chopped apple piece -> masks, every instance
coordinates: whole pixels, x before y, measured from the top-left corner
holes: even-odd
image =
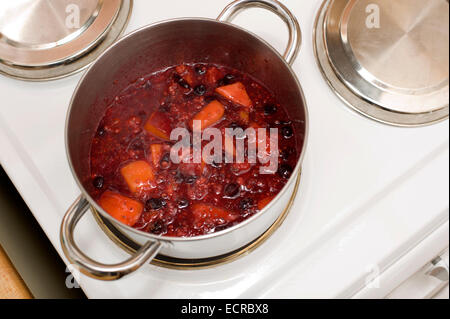
[[[195,79],[192,73],[192,70],[185,65],[180,65],[176,67],[176,71],[180,77],[184,79],[191,87],[194,86],[195,82]]]
[[[202,130],[208,127],[212,126],[221,120],[224,114],[225,110],[224,106],[219,102],[216,100],[209,104],[204,107],[201,111],[194,116],[193,121],[195,120],[201,121]],[[191,124],[191,128],[193,128],[193,122]]]
[[[169,141],[170,139],[171,128],[170,125],[170,121],[167,116],[163,113],[157,111],[153,113],[147,121],[144,127],[146,131],[159,138]]]
[[[143,189],[149,187],[155,179],[155,175],[153,170],[151,166],[145,161],[136,161],[130,163],[123,167],[122,167],[120,171],[126,182],[131,192],[135,193],[139,193]]]
[[[206,76],[206,82],[205,84],[211,85],[215,85],[223,76],[223,74],[217,67],[213,66],[207,69]]]
[[[227,99],[233,102],[241,105],[246,107],[250,107],[252,106],[252,102],[248,95],[244,85],[240,82],[236,82],[236,83],[229,85],[220,87],[216,89],[217,94],[218,93]]]
[[[239,112],[240,119],[241,119],[244,124],[248,124],[249,120],[249,112],[245,110],[243,110]]]
[[[99,200],[100,206],[113,217],[120,222],[129,226],[133,226],[138,220],[142,212],[144,207],[142,203],[140,202],[111,191],[105,191],[101,196]]]
[[[237,219],[237,217],[235,214],[231,213],[226,210],[210,205],[197,203],[192,206],[192,211],[195,217],[196,221],[200,222],[204,222],[218,224],[222,224],[227,222],[231,222]]]

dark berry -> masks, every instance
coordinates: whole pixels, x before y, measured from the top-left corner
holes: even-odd
[[[97,131],[97,136],[101,137],[105,135],[106,133],[106,131],[104,127],[99,127]]]
[[[203,85],[198,85],[196,88],[195,86],[194,93],[199,96],[203,96],[206,92],[206,87]]]
[[[160,198],[152,198],[148,200],[147,199],[145,206],[146,209],[149,210],[158,210],[165,206],[166,204],[165,200],[164,200]]]
[[[249,198],[245,198],[241,200],[239,204],[240,209],[243,211],[250,209],[254,204],[253,199]]]
[[[178,208],[181,209],[187,208],[189,205],[189,201],[186,199],[180,199],[178,202]]]
[[[289,148],[282,150],[280,153],[280,158],[285,161],[287,161],[294,152],[293,148]]]
[[[185,177],[182,173],[181,174],[178,170],[175,175],[175,182],[179,184],[183,183],[185,181]]]
[[[278,109],[277,108],[274,104],[266,104],[264,107],[264,115],[269,116],[267,115],[272,115],[276,113]]]
[[[102,189],[104,185],[104,178],[102,176],[98,176],[93,179],[93,183],[94,187],[98,189]]]
[[[152,233],[157,234],[161,234],[165,228],[163,223],[161,221],[157,220],[151,226],[149,230]]]
[[[140,139],[136,139],[132,141],[129,146],[129,149],[136,151],[141,150],[144,148],[143,141]]]
[[[226,185],[224,189],[224,192],[225,198],[234,199],[238,197],[240,193],[240,188],[239,184],[233,183],[229,183],[231,184]]]
[[[168,169],[171,165],[170,159],[170,155],[171,154],[167,153],[166,154],[165,153],[160,161],[160,167],[163,169]]]
[[[170,106],[168,105],[160,105],[159,110],[162,113],[166,113],[170,111]]]
[[[190,85],[183,79],[181,78],[178,82],[178,84],[182,87],[186,89],[190,89]]]
[[[235,77],[231,74],[226,74],[224,78],[219,81],[219,86],[222,86],[231,84],[235,81]]]
[[[290,126],[286,126],[281,129],[282,135],[285,139],[289,139],[293,137],[294,133],[292,127]]]
[[[188,176],[184,178],[184,182],[187,184],[192,184],[196,181],[197,177],[198,176],[194,176],[190,175],[192,176]]]
[[[206,72],[206,68],[203,66],[196,66],[195,68],[195,72],[200,75],[204,75]]]
[[[214,228],[214,232],[218,232],[224,230],[230,226],[226,224],[225,225],[221,225],[217,226]]]
[[[211,166],[215,168],[220,168],[222,167],[221,163],[214,161],[212,161]]]
[[[224,78],[225,84],[232,84],[234,82],[235,78],[232,74],[226,74]]]
[[[286,179],[289,179],[293,171],[292,167],[291,166],[287,164],[282,164],[284,165],[281,165],[278,171],[278,174],[282,177]]]
[[[152,88],[152,85],[150,81],[148,80],[147,80],[144,85],[143,88],[147,90]]]
[[[186,89],[190,89],[190,85],[186,82],[186,80],[182,78],[182,77],[177,74],[174,75],[174,80],[182,87]]]

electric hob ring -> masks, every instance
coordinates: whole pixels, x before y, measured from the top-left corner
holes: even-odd
[[[372,119],[388,124],[399,126],[418,126],[430,124],[447,119],[449,114],[449,81],[448,77],[449,61],[449,4],[447,0],[338,0],[325,0],[322,5],[315,21],[313,41],[316,59],[323,75],[330,87],[345,103],[358,112]]]
[[[282,224],[289,213],[298,192],[301,178],[301,172],[298,177],[292,194],[287,205],[276,221],[272,225],[272,226],[256,239],[243,247],[227,254],[210,258],[198,259],[182,259],[169,257],[162,255],[157,255],[150,263],[156,266],[172,269],[182,270],[203,269],[222,265],[233,261],[248,254],[263,244]],[[110,222],[99,214],[94,207],[91,207],[91,211],[96,221],[105,234],[118,246],[130,254],[134,254],[141,246],[130,238],[121,232]]]
[[[61,0],[57,1],[35,0],[27,0],[25,1],[6,1],[0,2],[0,73],[17,79],[33,81],[43,81],[61,78],[75,73],[84,69],[92,62],[123,33],[131,15],[133,0]]]

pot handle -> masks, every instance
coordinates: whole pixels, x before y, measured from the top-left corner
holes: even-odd
[[[217,19],[218,21],[229,22],[241,11],[253,7],[257,7],[266,9],[278,15],[287,25],[289,32],[289,38],[287,47],[284,54],[284,58],[288,64],[292,65],[299,52],[302,40],[301,30],[297,19],[287,7],[278,1],[274,0],[236,0],[228,5],[222,12]]]
[[[161,242],[156,242],[150,241],[145,244],[132,256],[126,261],[116,264],[108,265],[97,262],[85,255],[78,247],[74,239],[74,231],[77,224],[84,215],[89,210],[89,202],[83,196],[79,196],[67,211],[62,221],[60,233],[61,244],[64,252],[69,261],[78,267],[82,273],[93,278],[103,280],[115,280],[120,278],[135,271],[157,255],[162,246]]]

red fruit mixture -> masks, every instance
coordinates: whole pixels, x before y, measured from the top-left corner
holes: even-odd
[[[228,228],[241,222],[264,208],[279,192],[287,182],[297,162],[300,151],[296,147],[296,135],[291,121],[283,106],[279,104],[269,90],[250,76],[223,66],[207,64],[176,66],[141,78],[119,94],[105,112],[91,145],[91,176],[94,188],[91,194],[104,209],[119,221],[140,230],[159,235],[182,237],[199,236]],[[170,134],[173,128],[187,128],[191,133],[193,120],[201,120],[202,128],[217,127],[224,133],[225,128],[278,128],[279,168],[276,174],[260,175],[260,164],[239,163],[229,164],[222,163],[176,164],[172,163],[169,155],[171,146],[177,141],[170,141]],[[224,151],[235,152],[234,145],[223,145]]]

